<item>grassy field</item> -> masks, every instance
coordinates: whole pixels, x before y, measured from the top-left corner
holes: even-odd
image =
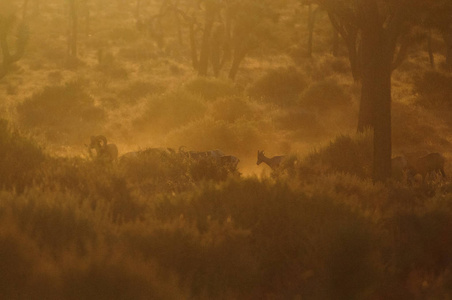
[[[286,0],[265,39],[246,56],[234,81],[227,79],[227,74],[201,77],[193,70],[187,34],[179,42],[173,20],[162,19],[163,45],[149,32],[137,30],[134,2],[92,0],[90,4],[90,27],[81,14],[77,59],[67,57],[67,10],[59,1],[32,1],[29,7],[30,38],[24,55],[0,82],[0,299],[452,299],[452,272],[452,129],[451,74],[443,69],[445,48],[438,33],[432,36],[437,68],[430,68],[425,41],[414,46],[392,77],[393,156],[415,152],[439,152],[446,158],[445,171],[449,178],[431,176],[424,182],[409,183],[405,174],[384,184],[372,183],[372,132],[356,134],[360,87],[352,78],[345,46],[341,44],[338,57],[331,54],[333,30],[324,11],[317,15],[312,57],[306,57],[308,9],[293,1]],[[118,147],[120,156],[132,150],[139,154],[108,163],[91,158],[87,146],[92,135],[104,135]],[[218,149],[241,160],[236,169],[212,159],[192,160],[183,151],[204,151]],[[257,150],[265,150],[268,155],[286,155],[279,170],[256,164]],[[141,18],[154,15],[162,1],[142,1]],[[150,148],[171,148],[175,151],[155,151]]]

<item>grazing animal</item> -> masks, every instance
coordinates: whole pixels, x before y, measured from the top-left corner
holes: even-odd
[[[116,145],[114,144],[109,144],[107,143],[107,139],[106,137],[102,135],[97,135],[99,136],[91,136],[91,142],[89,146],[88,145],[88,150],[90,154],[90,156],[94,157],[96,160],[106,162],[110,162],[115,161],[118,157],[118,149]],[[92,151],[93,149],[96,151],[96,155],[94,156]]]
[[[184,150],[185,146],[181,146],[179,149],[179,153],[184,156],[192,160],[199,161],[199,160],[215,158],[214,159],[221,157],[226,155],[219,149],[204,151],[188,151],[188,152]]]
[[[281,164],[281,163],[285,156],[275,156],[271,158],[266,157],[264,151],[259,151],[258,149],[257,160],[257,165],[259,165],[263,162],[267,164],[272,170],[275,170],[279,168]]]
[[[120,156],[119,158],[121,161],[140,158],[140,157],[151,156],[153,156],[172,155],[176,153],[174,149],[170,148],[147,148],[143,150],[128,152]]]
[[[237,166],[240,161],[236,156],[228,155],[224,155],[217,158],[217,159],[221,165],[226,167],[230,169],[231,170],[236,170]]]
[[[444,156],[439,153],[430,153],[426,155],[421,157],[420,157],[413,161],[408,165],[408,169],[413,177],[419,174],[422,176],[423,181],[425,181],[427,176],[436,173],[440,173],[443,178],[447,178],[444,170],[445,160]]]
[[[236,156],[231,155],[227,155],[222,151],[218,149],[205,151],[185,151],[182,145],[179,149],[179,153],[193,162],[201,162],[210,161],[215,163],[219,166],[224,167],[230,171],[236,171],[237,166],[240,161]]]

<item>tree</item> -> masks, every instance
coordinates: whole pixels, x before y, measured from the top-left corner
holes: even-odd
[[[192,49],[193,64],[196,68],[200,76],[208,76],[209,62],[213,70],[214,76],[219,76],[222,69],[225,66],[226,62],[230,62],[230,68],[228,73],[228,77],[233,80],[236,76],[240,66],[243,60],[250,51],[256,48],[263,39],[265,39],[265,33],[269,30],[262,30],[268,20],[275,21],[275,11],[279,4],[275,4],[274,1],[242,0],[243,1],[233,0],[220,1],[218,0],[200,0],[198,6],[195,6],[199,11],[192,11],[190,15],[184,14],[185,18],[188,22],[191,32],[190,37]]]
[[[308,8],[308,22],[307,26],[308,30],[307,54],[308,58],[312,56],[312,54],[313,40],[314,30],[317,14],[319,13],[320,9],[320,7],[316,4],[314,0],[300,0],[300,5],[309,7]]]
[[[147,21],[138,21],[139,28],[146,27],[154,36],[159,37],[161,42],[168,37],[169,30],[165,30],[162,20],[166,18],[173,18],[177,26],[177,33],[182,49],[182,35],[185,34],[188,38],[192,64],[199,76],[207,76],[212,73],[218,77],[227,64],[229,68],[228,77],[234,79],[244,58],[263,41],[268,37],[272,26],[278,21],[277,14],[277,9],[284,5],[284,1],[258,0],[190,0],[181,1],[173,0],[164,0],[161,5],[159,13],[149,17]]]
[[[0,78],[4,77],[9,71],[11,66],[16,62],[23,57],[29,34],[28,29],[25,19],[26,13],[26,9],[28,1],[26,0],[23,4],[23,10],[22,19],[19,19],[17,15],[17,7],[10,3],[6,4],[2,3],[0,14],[0,44],[2,55],[2,61],[0,67]],[[13,47],[14,53],[12,53],[12,49],[10,43],[11,39],[15,39],[15,47]]]
[[[78,1],[76,0],[67,0],[68,6],[69,19],[68,32],[68,56],[74,59],[77,57],[77,48],[78,26],[78,11],[77,7],[78,5]]]
[[[374,166],[373,177],[374,181],[384,181],[391,176],[391,74],[396,62],[401,60],[400,56],[406,54],[406,42],[398,47],[398,42],[407,33],[416,12],[421,2],[425,5],[427,1],[403,0],[319,0],[319,4],[328,11],[331,21],[345,40],[348,48],[352,67],[359,66],[359,74],[362,85],[359,116],[358,127],[360,131],[369,127],[374,129]]]

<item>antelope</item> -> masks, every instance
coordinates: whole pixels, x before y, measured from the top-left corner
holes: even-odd
[[[263,162],[267,164],[272,170],[275,170],[279,168],[281,163],[285,156],[275,156],[271,158],[266,157],[263,150],[261,151],[258,150],[257,157],[257,165],[259,165]]]
[[[91,136],[91,144],[87,147],[91,157],[93,157],[93,151],[92,153],[93,148],[96,152],[96,154],[95,159],[101,161],[108,161],[110,162],[116,160],[118,157],[118,149],[116,145],[114,144],[109,144],[107,143],[107,139],[104,135],[100,135],[98,136]]]
[[[427,176],[434,173],[440,173],[443,178],[447,178],[444,169],[445,160],[444,156],[439,153],[430,153],[426,155],[413,160],[408,166],[408,168],[413,176],[415,176],[418,174],[422,176],[423,181],[425,181]]]

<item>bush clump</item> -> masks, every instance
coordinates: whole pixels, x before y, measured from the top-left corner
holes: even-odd
[[[33,179],[31,173],[35,170],[40,167],[41,163],[45,161],[46,157],[41,147],[34,141],[23,136],[16,130],[11,129],[6,120],[0,119],[0,188],[5,188],[9,189],[14,188],[18,191],[22,191],[26,186],[31,184]]]
[[[291,189],[282,182],[261,181],[255,179],[229,180],[220,186],[206,185],[198,192],[183,198],[168,198],[156,203],[155,213],[158,219],[168,222],[183,216],[186,223],[193,224],[206,238],[206,250],[201,259],[210,261],[210,267],[203,272],[195,272],[205,264],[201,261],[193,266],[184,264],[185,268],[196,268],[189,274],[195,274],[192,283],[203,282],[202,278],[214,276],[213,283],[220,276],[225,276],[220,290],[208,295],[213,298],[219,292],[230,291],[239,298],[243,297],[243,286],[249,291],[253,291],[253,298],[263,298],[267,295],[283,295],[291,299],[295,297],[319,299],[352,299],[367,289],[372,288],[372,283],[378,271],[370,258],[374,250],[375,236],[371,229],[369,221],[345,206],[335,203],[330,199],[322,197],[308,197]],[[193,256],[186,261],[196,261],[200,259],[199,250],[187,252]],[[212,238],[219,246],[214,248],[207,242]],[[222,228],[224,239],[218,236],[217,227]],[[232,281],[228,279],[231,274],[242,274]],[[222,270],[221,274],[214,275],[215,270]],[[223,259],[212,259],[217,255]]]
[[[165,134],[169,131],[197,120],[203,117],[207,109],[207,106],[205,102],[201,97],[180,89],[174,91],[170,91],[164,94],[151,96],[148,100],[143,111],[143,115],[135,120],[134,123],[135,127],[140,128],[145,128],[154,134]]]
[[[311,111],[301,108],[293,108],[295,109],[278,111],[274,116],[275,126],[279,129],[286,130],[288,135],[293,138],[297,140],[307,141],[308,140],[310,141],[322,138],[327,134],[327,130],[325,124],[322,123],[322,119],[315,113]]]
[[[49,86],[45,88],[40,92],[34,94],[17,107],[18,116],[20,124],[30,129],[36,129],[44,132],[49,139],[56,139],[67,138],[72,135],[78,138],[85,137],[90,134],[99,130],[101,125],[106,119],[106,115],[105,111],[94,104],[94,99],[84,90],[83,81],[80,80],[67,83],[61,86]]]
[[[232,123],[242,118],[247,119],[252,119],[254,114],[260,110],[249,99],[242,97],[225,97],[217,100],[210,105],[209,110],[209,115],[213,117],[216,120],[221,120]]]
[[[452,85],[450,84],[452,80],[452,75],[443,72],[437,71],[427,71],[421,76],[415,79],[415,90],[420,96],[418,104],[424,107],[438,109],[452,109],[452,101],[450,97],[452,93]]]
[[[307,157],[304,163],[300,165],[300,175],[304,176],[313,172],[316,174],[320,174],[324,172],[339,172],[351,174],[363,178],[370,178],[372,174],[373,149],[372,136],[369,131],[354,137],[342,135],[338,137],[326,147],[314,153]]]
[[[185,84],[185,89],[191,93],[202,96],[205,100],[210,101],[215,100],[222,97],[226,97],[234,95],[236,93],[232,82],[220,79],[214,78],[202,77],[198,77],[190,81]]]
[[[307,87],[308,81],[305,75],[292,66],[287,68],[281,68],[272,70],[256,80],[248,89],[248,93],[251,97],[263,100],[277,105],[284,106],[295,104],[301,92]]]
[[[319,113],[320,114],[331,111],[335,111],[336,112],[347,105],[351,105],[351,96],[347,94],[343,87],[338,84],[338,82],[332,79],[327,79],[315,83],[311,85],[301,94],[300,98],[299,103],[303,108],[311,110]]]
[[[119,92],[118,96],[122,99],[126,100],[128,104],[129,103],[135,103],[141,98],[145,97],[149,95],[158,94],[164,92],[165,87],[157,83],[138,80],[131,83],[125,88]]]

